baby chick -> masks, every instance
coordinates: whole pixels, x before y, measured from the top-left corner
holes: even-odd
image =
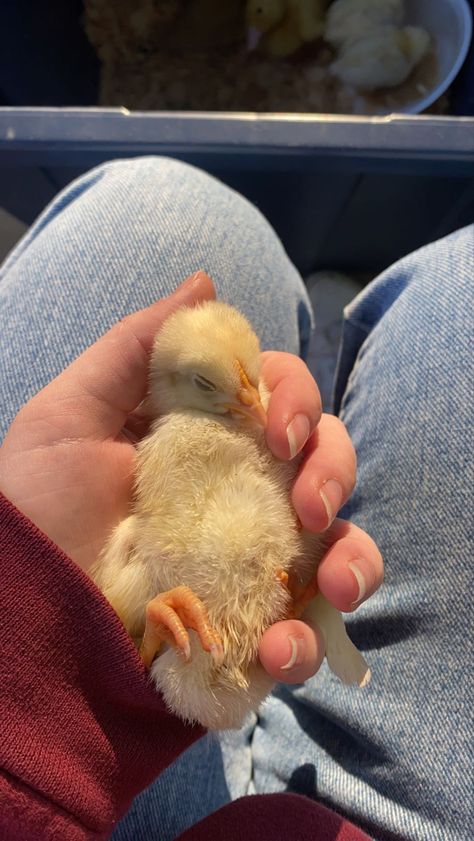
[[[401,26],[404,16],[404,0],[336,0],[330,6],[328,10],[324,35],[325,40],[335,48],[344,48],[356,41],[367,36],[385,26]]]
[[[268,55],[284,58],[292,54],[304,44],[315,40],[322,35],[324,26],[323,19],[329,0],[247,0],[246,13],[246,19],[248,30],[248,45],[251,50],[259,44]]]
[[[157,334],[152,352],[148,405],[155,418],[148,436],[138,445],[136,483],[132,513],[114,531],[93,576],[132,637],[141,639],[140,653],[168,707],[183,719],[215,730],[239,727],[248,712],[257,709],[273,685],[258,660],[258,645],[264,631],[275,621],[301,612],[315,593],[315,568],[324,550],[321,540],[301,529],[290,501],[290,488],[298,467],[298,458],[286,463],[277,460],[267,447],[264,434],[268,393],[260,375],[260,344],[248,321],[226,303],[210,301],[193,308],[182,308],[169,317]],[[321,625],[329,665],[344,681],[365,684],[371,675],[364,660],[347,636],[341,615],[319,593],[310,605],[311,618]]]
[[[401,29],[394,27],[384,27],[354,42],[342,51],[341,55],[331,66],[331,72],[343,82],[363,91],[370,91],[386,87],[395,87],[407,79],[415,67],[426,54],[430,45],[430,37],[426,31],[419,27],[407,26]]]
[[[329,8],[324,38],[338,50],[338,56],[331,66],[331,72],[343,82],[361,91],[371,91],[381,88],[396,87],[407,79],[415,67],[427,53],[430,45],[430,37],[424,29],[411,26],[401,27],[404,16],[404,0],[337,0]]]

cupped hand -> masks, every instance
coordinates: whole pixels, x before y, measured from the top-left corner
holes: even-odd
[[[149,356],[155,334],[165,319],[181,305],[191,306],[216,296],[211,279],[201,271],[186,280],[171,296],[120,321],[18,412],[0,449],[0,491],[86,572],[90,569],[114,526],[127,514],[132,492],[136,453],[133,441],[141,422],[136,410],[146,394]],[[267,442],[276,456],[285,460],[305,448],[302,463],[293,491],[293,503],[303,526],[315,532],[326,531],[330,547],[318,569],[318,585],[325,596],[340,610],[351,610],[374,592],[382,580],[382,559],[373,541],[357,527],[333,519],[355,484],[355,454],[343,425],[332,416],[322,414],[318,389],[303,361],[289,354],[268,352],[263,355],[263,376],[271,392],[268,414]],[[265,633],[260,646],[260,658],[267,671],[278,680],[301,682],[318,669],[325,652],[320,634],[301,621],[289,620],[277,623]],[[294,668],[281,671],[292,651],[288,635],[297,633],[302,654]]]

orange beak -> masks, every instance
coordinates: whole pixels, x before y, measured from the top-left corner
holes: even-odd
[[[237,362],[241,387],[237,393],[238,402],[230,404],[225,404],[225,408],[249,418],[261,426],[265,428],[267,424],[267,418],[266,413],[262,405],[258,391],[255,387],[251,385],[241,365]]]

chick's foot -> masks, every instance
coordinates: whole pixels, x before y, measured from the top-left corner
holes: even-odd
[[[145,630],[139,653],[146,667],[150,667],[163,642],[168,642],[176,647],[183,653],[186,660],[190,660],[191,655],[189,637],[186,627],[195,630],[199,637],[204,650],[210,652],[215,665],[220,666],[223,661],[223,649],[221,639],[210,623],[206,609],[203,603],[189,587],[183,585],[158,595],[147,604],[146,611],[146,623]]]
[[[285,584],[292,598],[292,604],[287,618],[300,618],[307,606],[315,597],[318,593],[317,576],[317,568],[311,579],[304,586],[298,581],[294,573],[290,571]]]

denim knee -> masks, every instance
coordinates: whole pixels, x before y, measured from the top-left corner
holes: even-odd
[[[346,308],[344,326],[335,387],[335,411],[340,411],[347,385],[355,366],[360,364],[370,347],[377,346],[375,351],[381,361],[387,353],[399,360],[398,365],[409,366],[415,365],[420,369],[432,369],[437,359],[426,359],[427,352],[446,360],[452,356],[456,368],[460,360],[464,359],[461,369],[472,368],[472,354],[468,353],[469,323],[474,305],[473,267],[474,263],[474,225],[470,225],[403,258],[380,275]],[[381,363],[378,378],[382,380],[384,367]]]

